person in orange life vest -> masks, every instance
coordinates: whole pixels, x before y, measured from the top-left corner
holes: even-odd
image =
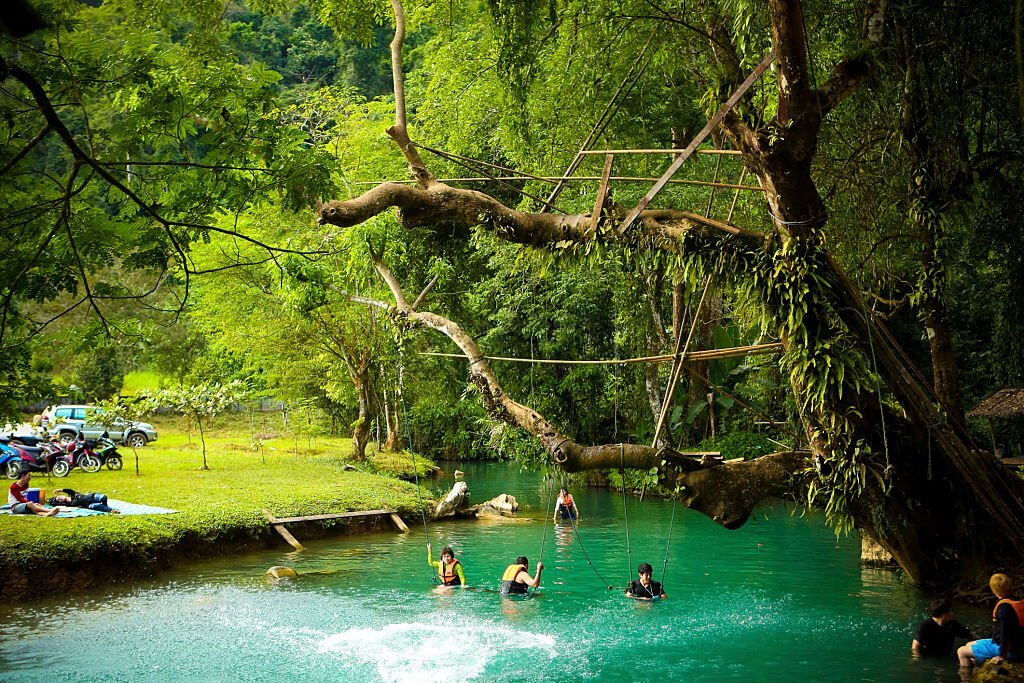
[[[659,599],[663,599],[667,597],[663,590],[661,583],[651,580],[653,570],[651,565],[647,563],[641,563],[638,568],[639,580],[633,582],[627,590],[625,595],[632,598],[648,600]]]
[[[528,574],[529,562],[525,556],[520,556],[515,563],[508,566],[502,576],[500,592],[502,595],[519,594],[526,594],[529,587],[538,588],[544,566],[542,562],[538,562],[536,575],[532,577]]]
[[[576,521],[579,517],[579,513],[572,496],[568,492],[566,488],[562,487],[556,500],[555,513],[552,520],[556,522],[559,516],[564,520],[571,519]]]
[[[428,564],[436,569],[442,585],[447,586],[466,586],[466,582],[462,568],[461,563],[454,558],[454,551],[449,547],[444,547],[441,552],[440,561],[434,561],[432,558],[431,543],[427,543],[428,557]]]
[[[57,508],[49,508],[28,500],[24,495],[29,487],[31,476],[31,470],[23,469],[17,479],[9,486],[8,503],[13,514],[34,514],[40,516],[54,516],[61,511]]]
[[[1013,593],[1013,580],[1008,576],[998,572],[990,577],[989,586],[995,596],[999,599],[993,612],[994,627],[992,638],[972,641],[959,648],[957,652],[961,667],[969,669],[976,664],[980,664],[989,659],[996,663],[1003,661],[1016,662],[1024,660],[1024,601],[1017,601],[1010,598]]]
[[[930,603],[930,617],[920,623],[912,643],[912,653],[914,657],[941,657],[950,655],[953,651],[953,645],[957,637],[963,638],[967,641],[973,641],[974,637],[968,629],[955,619],[952,602],[945,598],[937,598]]]

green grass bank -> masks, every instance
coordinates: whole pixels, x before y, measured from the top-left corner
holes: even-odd
[[[264,428],[262,446],[253,446],[249,430],[231,426],[224,420],[206,430],[208,470],[202,470],[202,448],[197,430],[188,435],[178,418],[157,423],[159,440],[138,450],[140,475],[136,475],[133,449],[121,447],[124,469],[87,474],[76,469],[64,479],[34,473],[31,485],[51,491],[60,488],[106,493],[110,498],[178,510],[174,515],[101,515],[79,518],[45,518],[28,515],[0,515],[0,569],[5,577],[0,593],[6,597],[42,595],[153,575],[162,568],[199,558],[285,543],[269,525],[261,510],[283,517],[390,508],[411,522],[420,518],[416,486],[405,479],[412,479],[412,462],[408,454],[371,453],[365,462],[352,461],[350,439],[270,436]],[[384,518],[306,523],[295,532],[300,538],[394,527]],[[437,470],[433,462],[417,455],[416,464],[422,478]],[[428,482],[423,496],[435,497],[437,493]]]

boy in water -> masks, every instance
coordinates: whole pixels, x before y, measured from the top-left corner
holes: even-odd
[[[972,641],[961,647],[957,652],[961,667],[968,671],[975,665],[990,659],[995,663],[1004,661],[1017,662],[1024,658],[1024,615],[1024,601],[1016,601],[1009,598],[1013,593],[1013,581],[1007,574],[997,573],[990,578],[990,588],[995,596],[999,599],[993,612],[994,630],[991,638]]]
[[[915,637],[912,643],[912,652],[915,657],[940,657],[950,655],[953,651],[953,645],[956,638],[960,637],[970,642],[975,638],[968,629],[955,619],[952,603],[949,599],[937,598],[930,603],[930,616],[919,624]]]
[[[652,576],[653,570],[651,565],[647,563],[641,563],[638,568],[639,580],[633,582],[627,590],[625,595],[632,598],[648,600],[659,599],[665,599],[667,596],[663,591],[661,583],[652,580]]]

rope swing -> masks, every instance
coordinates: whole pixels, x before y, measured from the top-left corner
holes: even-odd
[[[418,476],[418,471],[413,444],[411,429],[404,397],[404,388],[403,377],[404,367],[400,362],[398,372],[398,391],[403,413],[403,419],[405,423],[408,449],[412,462],[415,485],[416,485],[419,505],[420,510],[425,541],[425,545],[429,548],[429,535],[425,510],[421,488]],[[432,583],[437,584],[439,580],[436,572],[431,571],[431,577]]]

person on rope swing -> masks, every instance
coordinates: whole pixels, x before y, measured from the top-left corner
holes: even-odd
[[[999,599],[993,611],[994,628],[992,637],[987,639],[974,640],[959,648],[957,653],[961,668],[968,671],[974,666],[990,660],[997,664],[1003,661],[1014,663],[1024,660],[1024,601],[1011,599],[1014,589],[1012,579],[1005,574],[997,573],[990,578],[989,585],[994,595]]]
[[[556,500],[555,513],[553,517],[553,521],[558,521],[559,517],[563,520],[579,520],[579,514],[578,509],[571,494],[569,494],[566,488],[562,487]]]
[[[58,489],[48,500],[48,505],[78,508],[83,508],[95,511],[116,514],[120,514],[120,511],[112,508],[108,505],[108,498],[106,494],[94,493],[79,493],[71,489]]]
[[[625,593],[626,597],[643,600],[649,600],[664,599],[668,596],[664,593],[661,583],[652,580],[653,569],[651,565],[647,563],[641,563],[638,567],[639,580],[633,582]]]
[[[914,657],[924,657],[928,658],[949,656],[954,650],[953,646],[956,638],[963,638],[967,641],[973,641],[974,637],[968,629],[955,619],[952,602],[946,598],[937,598],[930,603],[930,617],[922,621],[918,627],[912,645],[912,653]]]
[[[526,556],[519,556],[515,563],[508,566],[502,577],[500,591],[501,595],[521,595],[527,593],[529,587],[538,588],[542,572],[544,567],[543,562],[538,561],[536,575],[531,577],[528,571],[529,567],[529,562]]]
[[[440,561],[436,561],[432,559],[431,543],[427,542],[428,558],[428,564],[437,570],[441,585],[445,587],[466,586],[466,581],[460,561],[455,559],[453,550],[449,547],[444,547],[440,554]]]

